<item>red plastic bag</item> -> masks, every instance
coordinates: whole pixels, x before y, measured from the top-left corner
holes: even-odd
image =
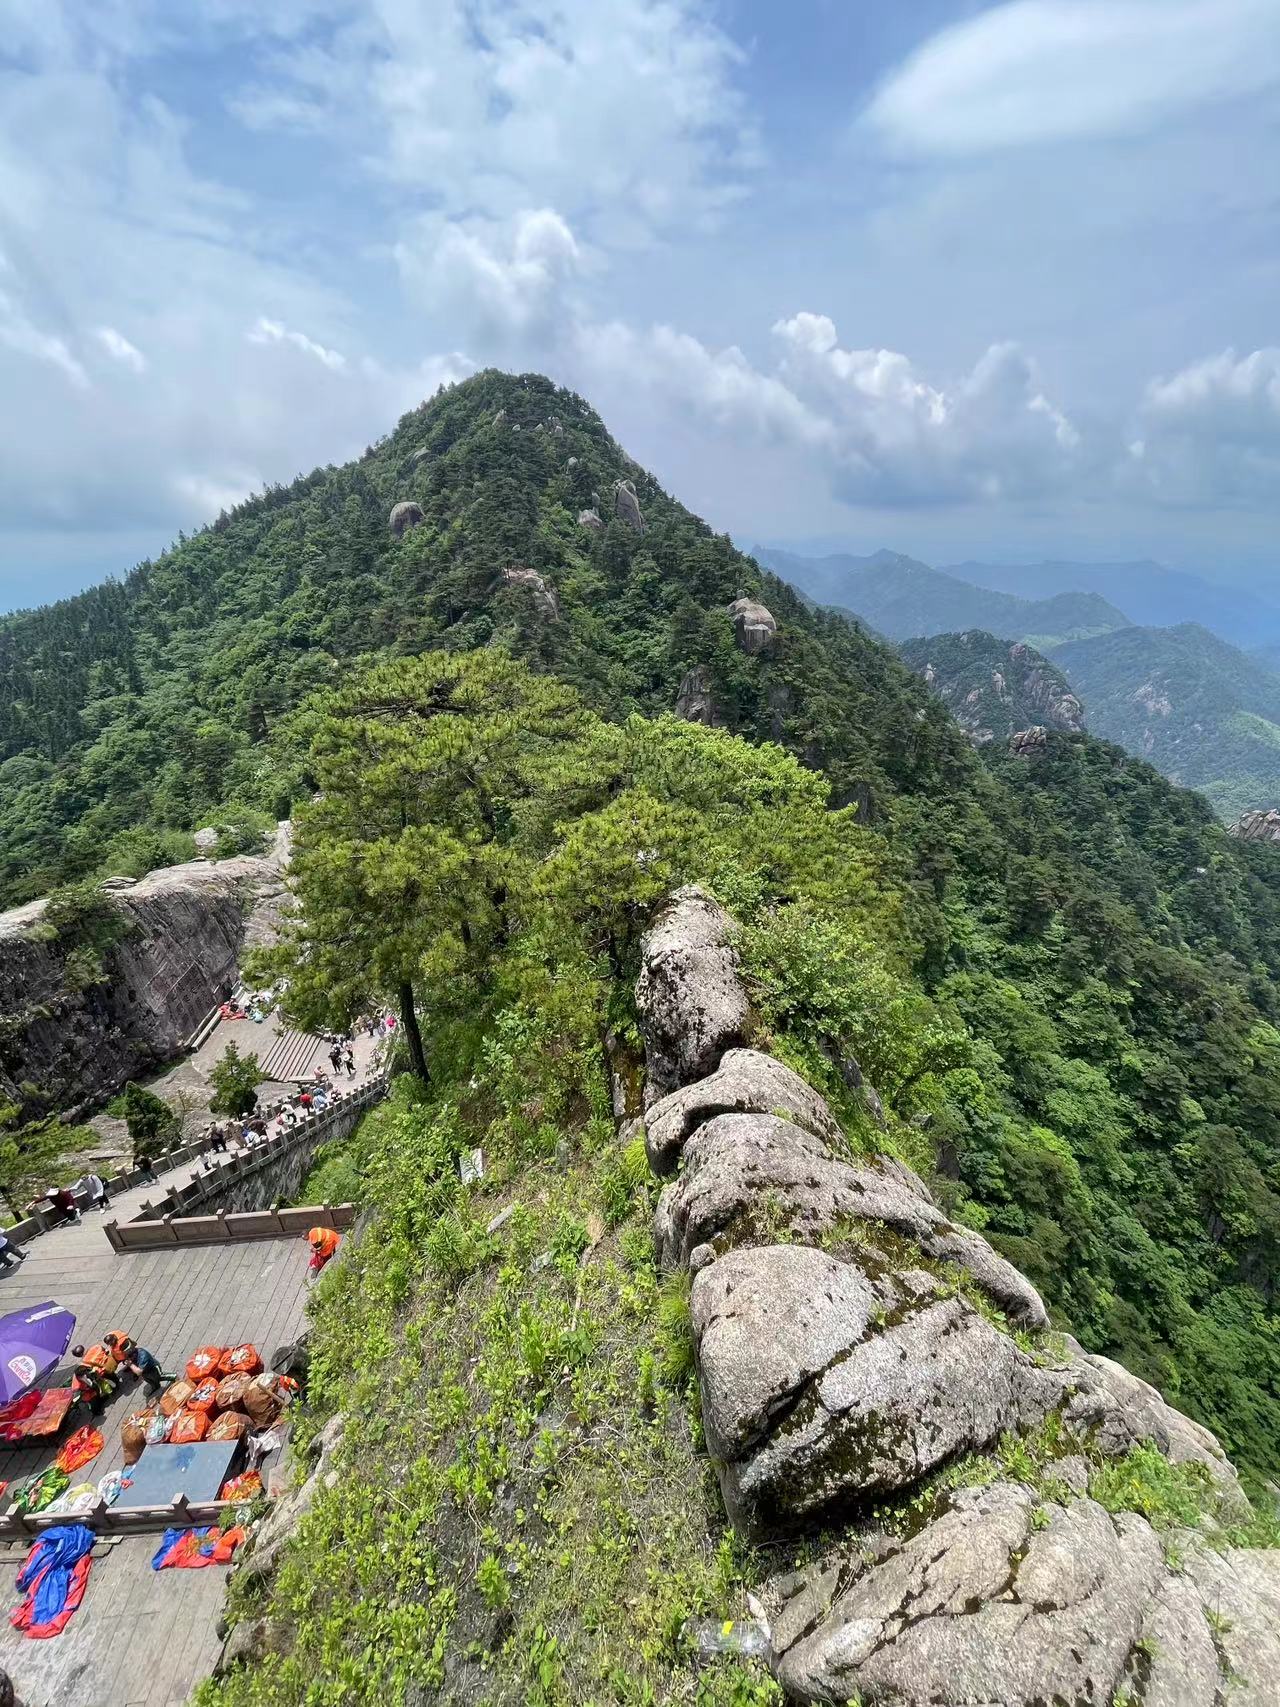
[[[219,1384],[216,1378],[211,1376],[201,1381],[186,1402],[186,1408],[191,1411],[198,1411],[212,1416],[217,1407],[217,1396]]]
[[[220,1360],[220,1370],[223,1375],[243,1374],[252,1376],[262,1369],[262,1359],[256,1347],[248,1343],[226,1349]]]
[[[210,1426],[210,1418],[206,1413],[197,1411],[183,1411],[174,1421],[169,1437],[169,1443],[174,1445],[196,1443],[205,1439]]]
[[[198,1383],[210,1376],[218,1374],[224,1348],[216,1346],[207,1345],[199,1348],[188,1361],[185,1368],[186,1377],[193,1382]]]
[[[55,1465],[69,1475],[90,1462],[101,1452],[104,1442],[102,1432],[86,1424],[74,1432],[63,1445],[55,1459]]]

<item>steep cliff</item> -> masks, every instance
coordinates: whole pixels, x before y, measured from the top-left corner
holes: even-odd
[[[1159,1702],[1168,1707],[1269,1702],[1280,1667],[1280,1553],[1224,1544],[1249,1507],[1216,1439],[1119,1366],[1054,1333],[1035,1288],[976,1233],[947,1221],[916,1174],[891,1157],[853,1158],[825,1101],[793,1071],[761,1050],[737,1047],[749,998],[732,971],[732,920],[698,891],[682,891],[648,933],[637,997],[650,1082],[666,1090],[644,1113],[648,1154],[660,1173],[681,1169],[659,1198],[654,1232],[663,1266],[692,1273],[690,1302],[705,1435],[731,1522],[753,1540],[776,1543],[802,1532],[815,1538],[810,1561],[759,1586],[772,1668],[793,1700],[889,1702],[896,1707],[1036,1707],[1043,1702]],[[1187,1524],[1158,1527],[1132,1467],[1156,1462],[1188,1492]]]
[[[88,1109],[115,1091],[125,1079],[151,1071],[173,1057],[215,1003],[225,998],[234,982],[238,959],[246,941],[263,940],[284,892],[280,867],[270,859],[245,858],[193,863],[154,871],[131,886],[104,889],[101,900],[109,915],[106,944],[86,969],[73,930],[60,933],[47,921],[48,902],[37,900],[0,916],[0,1095],[20,1103],[36,1097],[59,1110]]]
[[[1085,729],[1085,710],[1061,671],[1030,646],[1020,641],[1011,644],[981,630],[907,641],[898,649],[905,662],[918,673],[945,704],[976,746],[1002,740],[1032,725],[1074,733]]]

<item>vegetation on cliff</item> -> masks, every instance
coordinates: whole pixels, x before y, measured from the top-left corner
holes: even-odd
[[[1265,1469],[1280,1455],[1280,1347],[1273,1294],[1280,1239],[1280,864],[1274,847],[1234,844],[1202,801],[1089,736],[1054,735],[1037,760],[976,756],[942,705],[882,646],[844,620],[814,611],[687,513],[626,459],[585,403],[539,379],[483,374],[415,411],[357,465],[318,472],[240,508],[121,585],[5,624],[0,839],[11,896],[116,857],[112,838],[179,834],[208,817],[280,813],[325,785],[299,832],[298,872],[312,917],[316,980],[297,989],[307,1015],[336,1014],[373,987],[394,998],[409,966],[435,1098],[453,1095],[449,1027],[486,1027],[500,1038],[502,1004],[521,998],[554,1018],[567,990],[595,992],[571,1035],[581,1049],[627,1018],[627,948],[664,883],[698,873],[744,918],[767,1023],[854,1123],[863,1118],[841,1063],[853,1055],[889,1103],[891,1139],[934,1176],[951,1209],[1020,1263],[1088,1346],[1115,1354],[1216,1430],[1240,1461]],[[515,693],[516,731],[490,826],[465,769],[469,724],[453,757],[381,693],[407,670],[409,683]],[[782,882],[740,801],[756,785],[777,802],[768,837],[830,805],[857,883],[834,901],[801,867]],[[693,668],[703,667],[730,735],[661,720]],[[748,654],[725,610],[743,590],[767,605],[778,632]],[[417,504],[423,520],[394,535],[387,517],[401,499]],[[644,530],[611,497],[630,479]],[[408,789],[414,809],[386,830],[396,791]],[[532,570],[555,595],[548,600],[511,568]],[[603,526],[579,525],[596,496]],[[377,763],[364,767],[359,743],[378,743]]]

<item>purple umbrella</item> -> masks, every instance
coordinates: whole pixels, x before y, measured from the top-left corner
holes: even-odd
[[[47,1301],[23,1311],[15,1311],[0,1317],[0,1404],[6,1404],[21,1396],[62,1359],[70,1343],[75,1327],[75,1314],[55,1302]]]

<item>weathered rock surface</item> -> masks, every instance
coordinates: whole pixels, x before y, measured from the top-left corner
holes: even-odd
[[[1025,1486],[1000,1481],[989,1488],[963,1490],[921,1533],[904,1543],[873,1537],[863,1557],[836,1557],[777,1586],[772,1631],[778,1680],[799,1700],[884,1702],[903,1707],[1042,1707],[1055,1702],[1109,1707],[1120,1699],[1168,1707],[1216,1707],[1228,1699],[1259,1707],[1271,1700],[1280,1652],[1275,1555],[1194,1553],[1181,1575],[1168,1566],[1160,1540],[1145,1519],[1129,1512],[1113,1516],[1088,1497],[1041,1504]]]
[[[1280,842],[1280,811],[1271,809],[1246,811],[1240,817],[1232,832],[1239,839],[1249,841]]]
[[[1040,1367],[962,1298],[949,1294],[923,1269],[867,1271],[806,1246],[775,1245],[740,1249],[700,1269],[693,1282],[691,1305],[708,1446],[718,1460],[725,1504],[735,1524],[755,1536],[908,1485],[958,1453],[986,1447],[1008,1428],[1035,1426],[1062,1397],[1063,1378]]]
[[[646,1146],[651,1166],[660,1176],[674,1172],[687,1141],[697,1128],[718,1115],[737,1113],[777,1114],[830,1143],[842,1143],[840,1130],[822,1097],[802,1078],[779,1060],[756,1049],[740,1048],[727,1050],[716,1071],[663,1097],[645,1110]]]
[[[660,1263],[669,1268],[688,1264],[691,1252],[704,1243],[720,1252],[771,1238],[815,1244],[841,1226],[878,1224],[915,1243],[927,1258],[964,1267],[1011,1319],[1028,1327],[1046,1327],[1048,1319],[1042,1300],[1024,1276],[976,1234],[949,1221],[911,1172],[883,1157],[856,1164],[832,1155],[824,1140],[773,1114],[730,1113],[715,1117],[698,1128],[685,1146],[681,1177],[661,1194],[656,1223]],[[874,1261],[872,1238],[866,1260]]]
[[[145,1074],[171,1059],[215,1003],[228,996],[251,922],[265,932],[286,896],[280,868],[268,859],[240,858],[211,863],[200,861],[156,871],[107,898],[120,914],[124,934],[103,955],[104,981],[76,990],[67,983],[67,944],[41,940],[39,928],[45,902],[34,902],[0,916],[0,1010],[10,1023],[0,1074],[0,1095],[21,1101],[17,1087],[25,1081],[47,1088],[60,1108],[79,1110],[112,1095],[125,1079]]]
[[[412,501],[401,501],[394,506],[389,515],[389,527],[394,537],[399,538],[407,531],[422,524],[425,518],[420,506]]]
[[[648,1099],[657,1098],[712,1071],[726,1050],[746,1037],[751,1009],[737,969],[737,955],[728,942],[733,924],[718,903],[694,885],[676,892],[646,933],[636,999],[646,1058]]]
[[[1013,756],[1025,759],[1034,759],[1043,755],[1048,749],[1048,730],[1043,726],[1038,725],[1013,733],[1009,739],[1009,750]]]
[[[710,668],[704,665],[698,665],[689,670],[682,679],[677,694],[675,705],[676,715],[686,720],[710,727],[723,727],[724,719],[715,699]]]
[[[973,1291],[973,1282],[1012,1320],[1036,1330],[1047,1318],[1035,1289],[976,1233],[948,1221],[916,1173],[895,1158],[853,1159],[822,1096],[784,1064],[754,1048],[709,1046],[698,955],[723,949],[732,925],[719,909],[705,916],[686,891],[647,936],[642,953],[648,1022],[660,1011],[661,1030],[646,1034],[650,1081],[646,1094],[684,1079],[646,1107],[646,1147],[656,1173],[680,1175],[663,1189],[654,1218],[662,1265],[687,1268],[703,1425],[731,1522],[754,1539],[816,1525],[846,1529],[839,1547],[770,1593],[771,1663],[791,1698],[882,1707],[1129,1707],[1209,1707],[1273,1701],[1280,1664],[1280,1554],[1199,1552],[1179,1574],[1147,1521],[1131,1511],[1112,1516],[1087,1495],[1093,1464],[1149,1441],[1172,1460],[1203,1463],[1216,1482],[1218,1518],[1248,1511],[1233,1470],[1211,1433],[1175,1411],[1147,1384],[1067,1338],[1016,1339]],[[868,1527],[875,1502],[914,1491],[931,1472],[972,1455],[990,1455],[1003,1434],[1026,1434],[1054,1418],[1061,1454],[1041,1492],[1010,1481],[929,1497],[919,1531],[907,1540]],[[721,1004],[740,976],[731,959],[716,961],[712,985]],[[682,906],[690,910],[675,937],[677,977],[658,975]]]
[[[526,588],[531,591],[536,609],[546,618],[554,620],[559,616],[558,605],[554,592],[540,573],[524,565],[509,565],[502,570],[503,583],[509,587]]]
[[[741,649],[748,654],[758,654],[767,648],[777,632],[777,623],[771,612],[761,603],[745,596],[741,596],[727,608],[734,622],[737,641]]]
[[[1001,740],[1033,723],[1066,732],[1081,732],[1085,726],[1084,709],[1063,671],[1023,641],[1010,642],[978,629],[959,633],[909,640],[898,648],[905,663],[919,674],[941,699],[975,745],[982,746]]]
[[[591,507],[580,511],[577,518],[578,524],[593,531],[599,531],[603,529],[604,525],[603,519],[595,508]]]
[[[614,483],[613,491],[615,515],[638,532],[644,532],[646,527],[639,503],[635,485],[631,480],[622,480]]]

